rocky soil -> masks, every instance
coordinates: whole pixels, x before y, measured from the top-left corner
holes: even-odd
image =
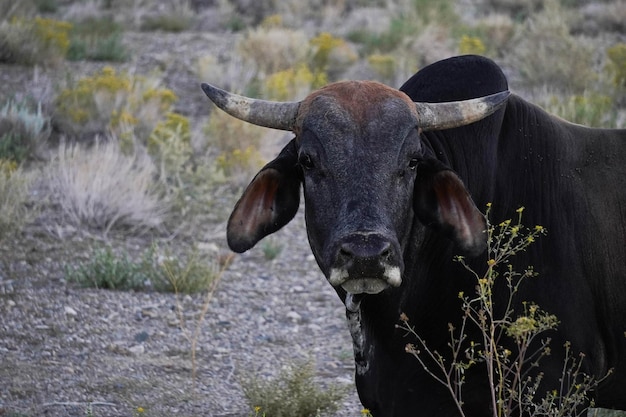
[[[357,416],[360,408],[353,386],[353,370],[351,343],[344,317],[344,307],[315,265],[306,240],[302,216],[298,217],[277,236],[284,249],[276,259],[268,261],[259,248],[236,257],[223,275],[202,322],[200,318],[205,300],[203,295],[177,297],[171,294],[83,289],[64,281],[63,267],[71,250],[80,253],[85,240],[76,235],[73,242],[60,242],[35,232],[20,242],[20,247],[5,245],[2,249],[4,267],[0,282],[0,416],[133,416],[141,406],[146,416],[245,416],[251,414],[239,383],[253,378],[273,376],[284,367],[300,361],[314,361],[320,384],[337,384],[350,386],[337,416]],[[198,327],[195,370],[191,358],[193,334]],[[118,245],[142,245],[136,238]]]

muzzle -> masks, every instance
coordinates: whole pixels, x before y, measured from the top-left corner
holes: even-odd
[[[340,286],[350,294],[376,294],[390,287],[397,287],[401,284],[403,267],[398,243],[377,233],[355,233],[341,240],[337,245],[335,261],[331,269],[329,279],[330,284],[336,287]]]

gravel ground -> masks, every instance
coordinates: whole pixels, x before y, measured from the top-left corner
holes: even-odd
[[[169,294],[82,289],[65,282],[59,254],[71,247],[68,243],[34,235],[22,240],[18,249],[13,243],[2,246],[3,274],[0,279],[0,416],[133,416],[141,406],[147,416],[242,416],[251,415],[239,384],[242,379],[273,376],[285,366],[300,360],[314,361],[320,384],[337,383],[350,386],[337,416],[358,416],[361,409],[354,389],[351,342],[345,321],[343,305],[316,266],[306,242],[303,220],[300,215],[275,238],[285,246],[276,260],[268,261],[258,247],[236,258],[224,273],[199,330],[195,376],[192,367],[190,342],[186,339],[176,309],[176,296]],[[195,331],[204,300],[202,295],[180,297],[186,327],[191,333]],[[134,246],[131,240],[119,244]],[[75,238],[76,248],[82,241]]]

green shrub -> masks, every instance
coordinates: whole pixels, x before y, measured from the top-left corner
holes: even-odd
[[[146,268],[143,262],[135,262],[126,254],[119,255],[114,253],[110,247],[104,247],[106,248],[96,249],[91,253],[89,261],[74,267],[68,266],[65,271],[66,281],[76,283],[84,287],[118,290],[140,290],[145,288],[153,272],[150,268]]]
[[[265,259],[269,261],[276,259],[279,256],[283,249],[283,245],[275,239],[270,238],[268,239],[264,239],[261,248]]]
[[[88,261],[66,268],[65,275],[68,282],[76,283],[84,287],[117,290],[155,290],[161,292],[172,292],[184,294],[190,294],[209,290],[219,271],[211,264],[205,263],[195,248],[188,254],[181,257],[172,255],[167,248],[163,254],[155,244],[139,255],[138,260],[134,260],[127,254],[117,254],[109,246],[93,249]]]
[[[37,105],[37,109],[34,113],[26,103],[18,103],[14,101],[8,101],[0,110],[0,159],[8,159],[20,163],[28,158],[32,156],[36,156],[41,147],[45,144],[50,134],[50,119],[42,114],[41,104]]]
[[[311,363],[294,363],[275,378],[268,380],[252,379],[241,382],[246,397],[252,411],[269,417],[315,417],[321,415],[332,415],[338,408],[338,403],[344,395],[344,390],[334,384],[326,389],[321,389],[315,381],[314,368]]]
[[[36,6],[38,11],[41,13],[54,13],[58,11],[59,7],[57,0],[35,0],[34,2]]]
[[[157,290],[162,291],[173,292],[179,294],[192,294],[214,289],[213,284],[222,272],[218,267],[217,262],[207,262],[205,258],[200,255],[199,251],[195,248],[185,255],[179,256],[172,254],[170,250],[166,248],[163,252],[154,259],[157,263],[159,273],[154,279],[152,284]]]
[[[161,31],[178,33],[189,29],[194,23],[196,15],[188,0],[180,1],[167,3],[166,9],[156,14],[146,16],[141,23],[141,30],[148,31]]]
[[[416,25],[411,19],[406,18],[395,18],[391,21],[389,29],[381,33],[373,33],[369,31],[358,29],[348,32],[347,39],[355,43],[362,44],[362,53],[365,55],[370,55],[374,53],[388,53],[400,46],[401,42],[408,36],[413,35],[417,32]]]
[[[70,44],[67,56],[68,59],[73,61],[84,60],[121,62],[126,61],[128,57],[128,53],[122,42],[122,30],[121,26],[110,18],[88,18],[80,22],[74,24],[70,33]]]

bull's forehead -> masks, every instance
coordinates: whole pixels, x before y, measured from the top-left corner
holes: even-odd
[[[331,84],[314,92],[302,101],[296,123],[296,131],[308,125],[329,127],[331,125],[340,130],[354,130],[364,132],[375,130],[387,130],[391,128],[401,128],[404,123],[411,124],[418,120],[415,105],[407,95],[400,91],[374,81],[348,81]]]

